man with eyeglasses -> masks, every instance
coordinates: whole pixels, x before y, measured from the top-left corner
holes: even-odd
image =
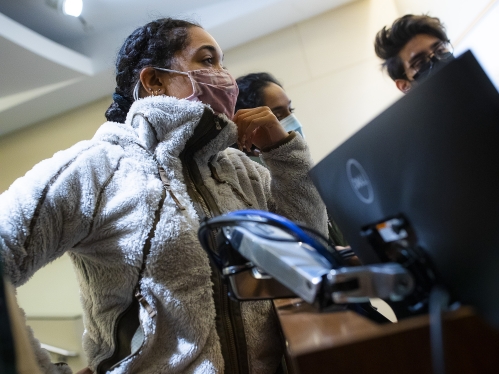
[[[375,52],[383,61],[383,66],[394,81],[399,90],[406,94],[413,87],[423,81],[453,58],[453,50],[447,36],[443,25],[438,18],[425,15],[418,16],[414,15],[406,15],[395,20],[390,28],[383,27],[377,34],[375,40]]]

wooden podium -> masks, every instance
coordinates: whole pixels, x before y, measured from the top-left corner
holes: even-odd
[[[316,374],[320,373],[351,374],[363,373],[370,374],[432,374],[432,370],[428,316],[419,316],[388,324],[377,324],[351,311],[319,313],[305,303],[296,299],[274,300],[287,346],[288,359],[290,363],[288,370],[293,374]],[[443,326],[446,367],[446,374],[479,373],[499,373],[499,331],[492,328],[476,315],[471,308],[463,307],[456,311],[445,313]]]

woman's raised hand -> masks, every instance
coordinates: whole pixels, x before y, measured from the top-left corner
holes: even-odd
[[[253,145],[260,149],[264,149],[272,146],[288,136],[288,134],[279,122],[275,115],[272,112],[269,107],[264,106],[248,109],[239,109],[233,118],[233,121],[238,127],[238,145],[240,150],[246,149],[246,151],[250,151]]]

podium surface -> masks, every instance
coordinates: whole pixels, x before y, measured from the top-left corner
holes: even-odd
[[[433,373],[432,366],[428,315],[405,319],[396,323],[378,324],[367,319],[354,312],[345,310],[326,313],[318,313],[310,306],[296,299],[274,300],[287,346],[287,353],[291,364],[289,370],[294,374],[324,373],[345,374],[367,373],[372,374],[385,374],[396,373],[412,374]],[[499,373],[499,331],[492,328],[476,315],[471,308],[462,307],[456,311],[445,313],[443,326],[446,367],[446,373]]]

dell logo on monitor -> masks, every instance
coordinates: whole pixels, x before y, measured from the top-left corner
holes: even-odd
[[[374,199],[374,195],[372,186],[370,181],[366,173],[360,163],[354,159],[348,159],[346,166],[347,175],[351,186],[353,190],[359,199],[363,202],[367,204],[372,203]]]

